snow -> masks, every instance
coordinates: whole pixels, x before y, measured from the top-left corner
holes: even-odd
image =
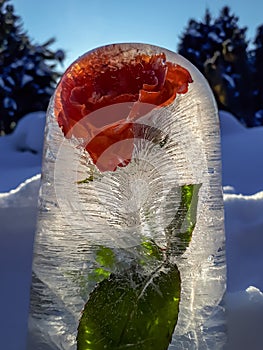
[[[190,28],[188,32],[189,37],[190,36],[194,36],[192,37],[198,38],[199,36],[199,38],[203,36],[195,29],[194,28]]]
[[[39,174],[31,179],[27,180],[25,184],[21,185],[18,189],[6,194],[0,194],[0,282],[0,290],[0,350],[25,350],[24,346],[26,337],[28,305],[30,287],[33,241],[36,222],[36,215],[37,197],[39,185]],[[24,172],[22,172],[22,177],[24,176]]]
[[[263,291],[263,273],[259,273],[259,268],[263,269],[263,256],[262,252],[263,242],[263,221],[262,217],[263,207],[263,192],[259,192],[250,196],[239,194],[224,194],[225,213],[227,248],[228,274],[228,289],[230,292],[244,290],[250,286],[255,286]]]
[[[41,111],[39,112],[31,113],[22,118],[14,132],[14,133],[0,138],[0,192],[7,192],[17,187],[20,183],[33,176],[41,172],[41,161],[43,142],[43,136],[45,124],[45,113]]]
[[[226,74],[223,73],[222,76],[223,79],[225,79],[230,87],[230,88],[235,89],[236,87],[235,81],[234,80],[230,75]]]
[[[0,137],[0,257],[0,279],[1,283],[0,294],[0,335],[1,343],[0,348],[4,350],[22,350],[26,334],[29,291],[30,285],[33,242],[37,213],[37,198],[39,189],[43,141],[43,135],[45,123],[45,112],[37,112],[26,115],[20,122],[12,135]]]
[[[222,38],[214,32],[210,32],[209,34],[208,32],[208,38],[212,39],[215,43],[221,44],[222,42]]]
[[[226,112],[220,112],[220,121],[222,145],[222,163],[225,215],[227,271],[227,290],[225,301],[227,307],[229,343],[229,350],[262,349],[263,299],[263,256],[262,252],[263,242],[263,127],[247,129],[242,125],[230,114]],[[33,242],[37,213],[37,198],[39,189],[45,117],[44,112],[36,112],[25,116],[18,125],[14,133],[0,138],[0,279],[1,283],[0,294],[0,340],[4,350],[24,350],[27,324]]]
[[[263,126],[247,129],[243,126],[227,112],[221,112],[220,118],[221,118],[222,143],[223,165],[223,185],[231,185],[235,187],[235,192],[250,195],[263,190],[263,158],[261,152],[263,144],[262,134],[263,136]]]

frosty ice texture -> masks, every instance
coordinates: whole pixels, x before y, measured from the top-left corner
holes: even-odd
[[[110,274],[130,267],[138,256],[138,248],[143,237],[154,241],[165,250],[165,231],[174,218],[180,203],[180,189],[187,184],[201,184],[198,197],[197,220],[189,245],[184,252],[174,252],[173,258],[180,272],[182,284],[178,320],[169,349],[222,349],[226,342],[224,308],[222,300],[225,289],[224,228],[221,183],[221,169],[218,118],[214,100],[205,79],[190,63],[180,56],[163,48],[140,44],[120,44],[98,49],[98,56],[104,52],[114,56],[117,63],[120,50],[128,58],[140,53],[150,55],[165,54],[167,61],[184,67],[191,75],[193,81],[189,86],[187,93],[177,95],[172,102],[159,108],[145,103],[146,114],[135,120],[133,130],[131,159],[112,170],[101,171],[83,145],[83,134],[66,138],[58,124],[55,110],[56,92],[50,103],[47,117],[38,224],[35,241],[27,350],[77,349],[76,339],[82,311],[97,282],[108,277],[99,275],[98,251],[108,249],[118,260],[108,268]],[[118,140],[118,149],[124,146],[131,147],[131,137]],[[128,102],[116,101],[115,107],[130,109]],[[103,106],[101,111],[107,115],[113,112],[112,106]]]

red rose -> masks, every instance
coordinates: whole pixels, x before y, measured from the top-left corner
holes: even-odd
[[[188,92],[188,86],[192,79],[188,71],[179,65],[167,61],[164,53],[149,55],[124,51],[117,45],[113,45],[92,51],[81,57],[69,67],[63,76],[56,91],[55,100],[55,116],[66,138],[73,136],[85,140],[85,148],[100,171],[116,170],[117,166],[125,166],[130,162],[133,150],[134,132],[133,123],[140,117],[156,107],[162,107],[171,104],[176,97],[177,93],[182,94]]]

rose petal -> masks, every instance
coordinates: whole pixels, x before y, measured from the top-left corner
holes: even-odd
[[[55,100],[55,114],[65,137],[70,138],[74,136],[85,141],[85,148],[100,171],[114,170],[119,166],[124,166],[128,164],[132,156],[134,135],[132,123],[142,116],[150,112],[153,108],[167,106],[173,102],[177,94],[186,93],[192,80],[191,76],[185,68],[171,62],[167,62],[164,53],[151,55],[139,54],[132,57],[127,56],[124,51],[120,51],[114,56],[101,48],[83,56],[66,71],[57,89]],[[123,148],[124,143],[128,149]]]
[[[93,160],[94,163],[98,168],[101,171],[111,170],[112,171],[116,170],[117,166],[122,166],[122,163],[126,165],[130,162],[133,150],[133,137],[134,139],[133,124],[124,122],[122,123],[115,123],[115,124],[105,128],[97,135],[93,138],[86,144],[85,148],[88,152]]]

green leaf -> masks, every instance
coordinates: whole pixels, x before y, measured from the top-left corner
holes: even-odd
[[[171,222],[166,228],[165,231],[168,243],[168,255],[172,253],[180,254],[184,253],[187,248],[188,247],[192,237],[192,234],[196,224],[197,215],[198,195],[201,184],[196,184],[192,185],[185,185],[181,187],[181,199],[179,207],[174,218]]]
[[[163,260],[163,254],[161,248],[152,240],[145,240],[141,243],[141,247],[143,252],[143,256],[153,258],[159,261]]]
[[[93,181],[98,180],[101,178],[101,174],[96,168],[96,166],[89,164],[88,166],[89,176],[82,180],[77,181],[76,183],[81,185],[82,184],[88,184]]]
[[[188,243],[188,246],[191,240],[193,231],[195,227],[197,219],[197,212],[198,198],[199,190],[201,186],[201,184],[197,184],[199,185],[192,185],[184,186],[182,193],[182,197],[183,199],[184,205],[187,211],[183,225],[181,227],[180,237],[182,237],[184,241]]]
[[[89,275],[87,279],[92,280],[98,282],[102,281],[104,279],[109,277],[116,264],[116,258],[115,254],[112,249],[104,246],[99,246],[98,250],[96,252],[96,256],[95,260],[97,265]]]
[[[165,350],[168,348],[178,317],[181,285],[180,276],[177,266],[170,265],[162,265],[151,274],[140,273],[132,269],[125,271],[121,274],[113,274],[108,278],[99,283],[92,293],[84,309],[79,325],[77,339],[77,350],[117,350],[121,349],[144,350],[154,350],[152,349]]]
[[[113,250],[108,247],[102,246],[100,246],[96,253],[96,258],[94,259],[98,262],[97,263],[104,267],[112,268],[116,262],[116,258],[114,253]]]
[[[94,181],[94,175],[93,174],[83,180],[81,180],[77,181],[77,184],[81,184],[88,183]]]

